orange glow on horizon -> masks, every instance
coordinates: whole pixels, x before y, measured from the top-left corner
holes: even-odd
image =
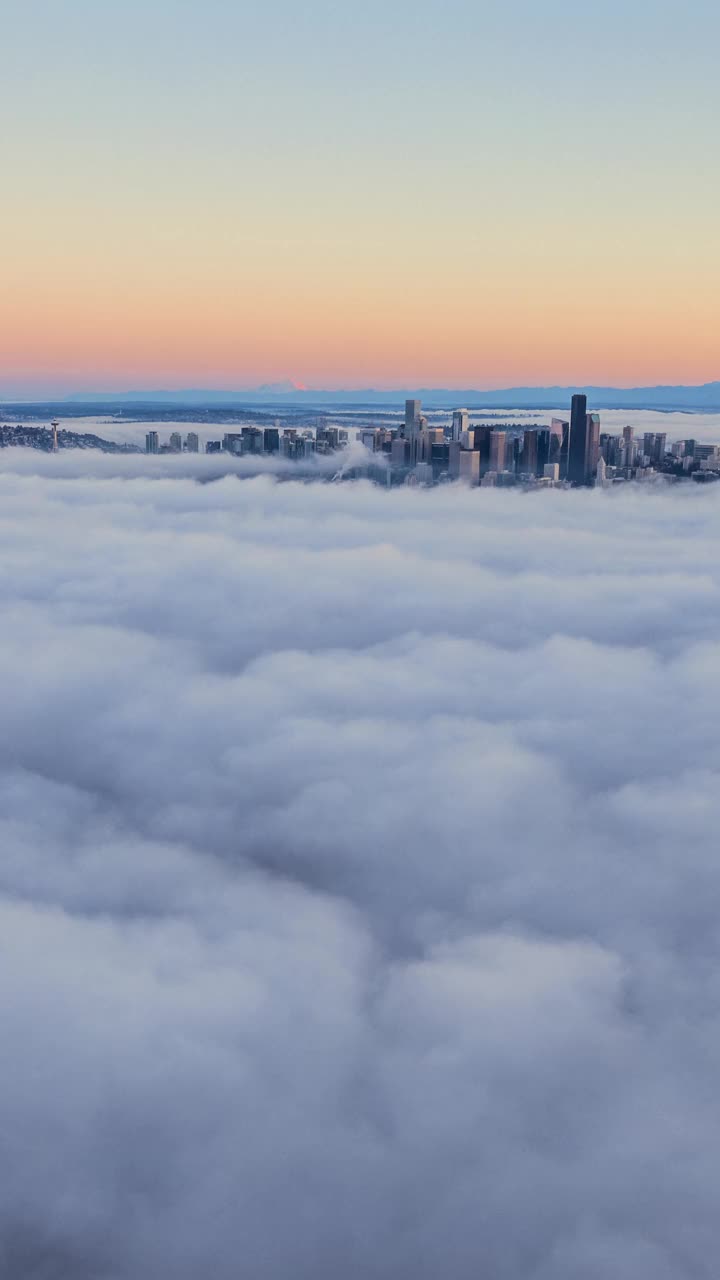
[[[560,243],[559,232],[541,244],[524,242],[516,228],[489,253],[481,243],[451,245],[450,241],[407,243],[307,244],[302,255],[295,246],[253,243],[231,261],[227,243],[201,257],[184,255],[171,239],[162,252],[135,237],[109,251],[92,237],[80,245],[77,231],[45,251],[42,266],[28,279],[20,265],[7,269],[0,306],[0,379],[57,382],[79,391],[197,387],[237,389],[293,379],[300,389],[431,387],[491,389],[518,385],[702,383],[717,378],[718,295],[700,254],[673,262],[658,243]]]

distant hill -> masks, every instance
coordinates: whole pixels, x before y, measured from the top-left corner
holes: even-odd
[[[657,409],[664,410],[720,410],[720,380],[698,386],[664,386],[629,388],[577,386],[525,387],[486,391],[469,389],[411,388],[404,390],[385,390],[371,389],[337,390],[306,389],[285,383],[238,391],[207,389],[142,390],[117,393],[79,394],[66,398],[66,403],[173,405],[271,405],[401,405],[406,398],[420,398],[427,407],[556,408],[568,405],[573,394],[580,392],[587,394],[589,403],[595,408]]]

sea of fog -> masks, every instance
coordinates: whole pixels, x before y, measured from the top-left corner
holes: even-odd
[[[363,481],[340,486],[228,474],[202,485],[213,458],[13,450],[0,454],[2,733],[0,737],[0,1132],[7,1176],[0,1180],[0,1274],[8,1280],[566,1280],[713,1280],[720,1251],[720,979],[718,808],[720,766],[720,485],[626,486],[610,491],[472,492],[461,486],[386,491]],[[719,424],[696,416],[671,425],[707,437]],[[635,429],[670,425],[666,416],[634,414]]]

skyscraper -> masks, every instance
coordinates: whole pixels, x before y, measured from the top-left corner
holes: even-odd
[[[587,430],[588,446],[586,464],[586,484],[592,484],[596,477],[599,459],[600,417],[597,413],[588,414]]]
[[[569,457],[570,425],[569,420],[562,423],[562,434],[559,452],[557,456],[560,470],[560,478],[567,481],[568,473]]]
[[[443,428],[428,428],[420,431],[417,438],[417,461],[430,461],[432,454],[432,447],[444,444],[445,438]]]
[[[585,394],[577,394],[572,397],[567,470],[567,479],[574,484],[586,484],[588,440],[587,401]]]
[[[505,469],[506,431],[491,430],[490,434],[489,449],[490,449],[489,466],[489,470],[493,472],[499,472]]]
[[[199,453],[199,437],[197,432],[188,432],[186,438],[185,447],[187,452]]]
[[[460,479],[471,485],[478,485],[480,476],[480,456],[478,450],[464,450],[458,442],[450,442],[448,449],[448,471],[451,479]]]
[[[452,424],[451,439],[455,442],[459,442],[463,433],[469,429],[469,414],[467,409],[455,409],[452,415]]]
[[[396,436],[392,441],[390,454],[392,466],[404,467],[408,465],[410,456],[410,443],[400,436]]]
[[[146,454],[157,454],[159,447],[159,440],[158,431],[153,430],[146,433]]]
[[[486,425],[475,427],[474,432],[470,431],[470,435],[474,437],[474,449],[478,451],[479,455],[479,460],[480,474],[483,475],[487,471],[490,460],[490,450],[491,428]]]
[[[538,434],[537,430],[526,430],[523,437],[523,441],[518,463],[518,469],[519,473],[533,476],[537,474],[538,466]]]
[[[568,456],[567,479],[574,485],[589,485],[593,483],[596,475],[599,456],[600,418],[598,413],[586,413],[586,395],[575,395],[572,399],[572,405]]]
[[[551,455],[551,450],[553,441],[558,439],[552,435],[550,430],[544,428],[537,430],[537,455],[536,476],[543,476],[545,467],[549,463],[556,460]]]
[[[405,403],[405,433],[406,437],[411,437],[415,435],[420,426],[421,410],[422,404],[420,400],[412,399],[408,399]]]

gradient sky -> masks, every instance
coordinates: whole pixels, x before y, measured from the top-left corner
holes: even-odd
[[[719,376],[720,265],[718,148],[720,15],[715,0],[607,0],[601,5],[568,0],[368,0],[360,7],[322,0],[245,3],[228,0],[6,0],[2,7],[0,372],[4,394],[168,386],[245,386],[289,376],[311,386],[502,386],[524,383],[702,382]]]

